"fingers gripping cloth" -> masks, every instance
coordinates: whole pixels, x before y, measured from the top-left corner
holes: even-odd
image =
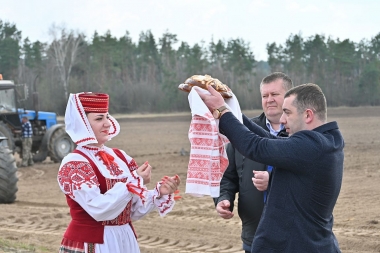
[[[211,113],[196,91],[192,89],[189,94],[189,102],[192,113],[192,118],[188,134],[191,146],[186,183],[186,193],[197,197],[201,197],[208,194],[212,197],[218,197],[220,189],[220,182],[224,172],[228,165],[228,158],[225,150],[225,146],[229,141],[225,136],[219,133],[218,128],[219,120],[215,120]],[[242,123],[242,117],[239,104],[235,96],[227,101],[227,106]],[[210,93],[205,90],[201,92]]]

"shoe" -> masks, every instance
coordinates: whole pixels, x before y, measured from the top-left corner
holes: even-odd
[[[21,165],[18,167],[29,167],[26,165]]]

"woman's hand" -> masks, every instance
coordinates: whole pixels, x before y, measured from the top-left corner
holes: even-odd
[[[178,175],[174,175],[176,176],[170,177],[166,176],[162,178],[161,182],[161,186],[159,190],[160,192],[160,196],[165,195],[171,194],[175,192],[180,184],[180,179]]]
[[[142,177],[144,181],[144,184],[148,184],[150,182],[151,178],[151,172],[152,168],[150,164],[149,164],[147,160],[145,163],[136,170],[138,175]]]

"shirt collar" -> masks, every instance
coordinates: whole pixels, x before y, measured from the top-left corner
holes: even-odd
[[[266,125],[272,135],[277,136],[280,131],[284,129],[284,125],[282,124],[280,124],[280,129],[278,130],[274,130],[271,124],[267,118],[266,119]]]

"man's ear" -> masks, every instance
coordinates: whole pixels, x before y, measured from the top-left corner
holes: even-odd
[[[309,109],[306,109],[305,112],[305,123],[309,124],[310,123],[313,121],[315,115],[314,114],[313,110]]]

